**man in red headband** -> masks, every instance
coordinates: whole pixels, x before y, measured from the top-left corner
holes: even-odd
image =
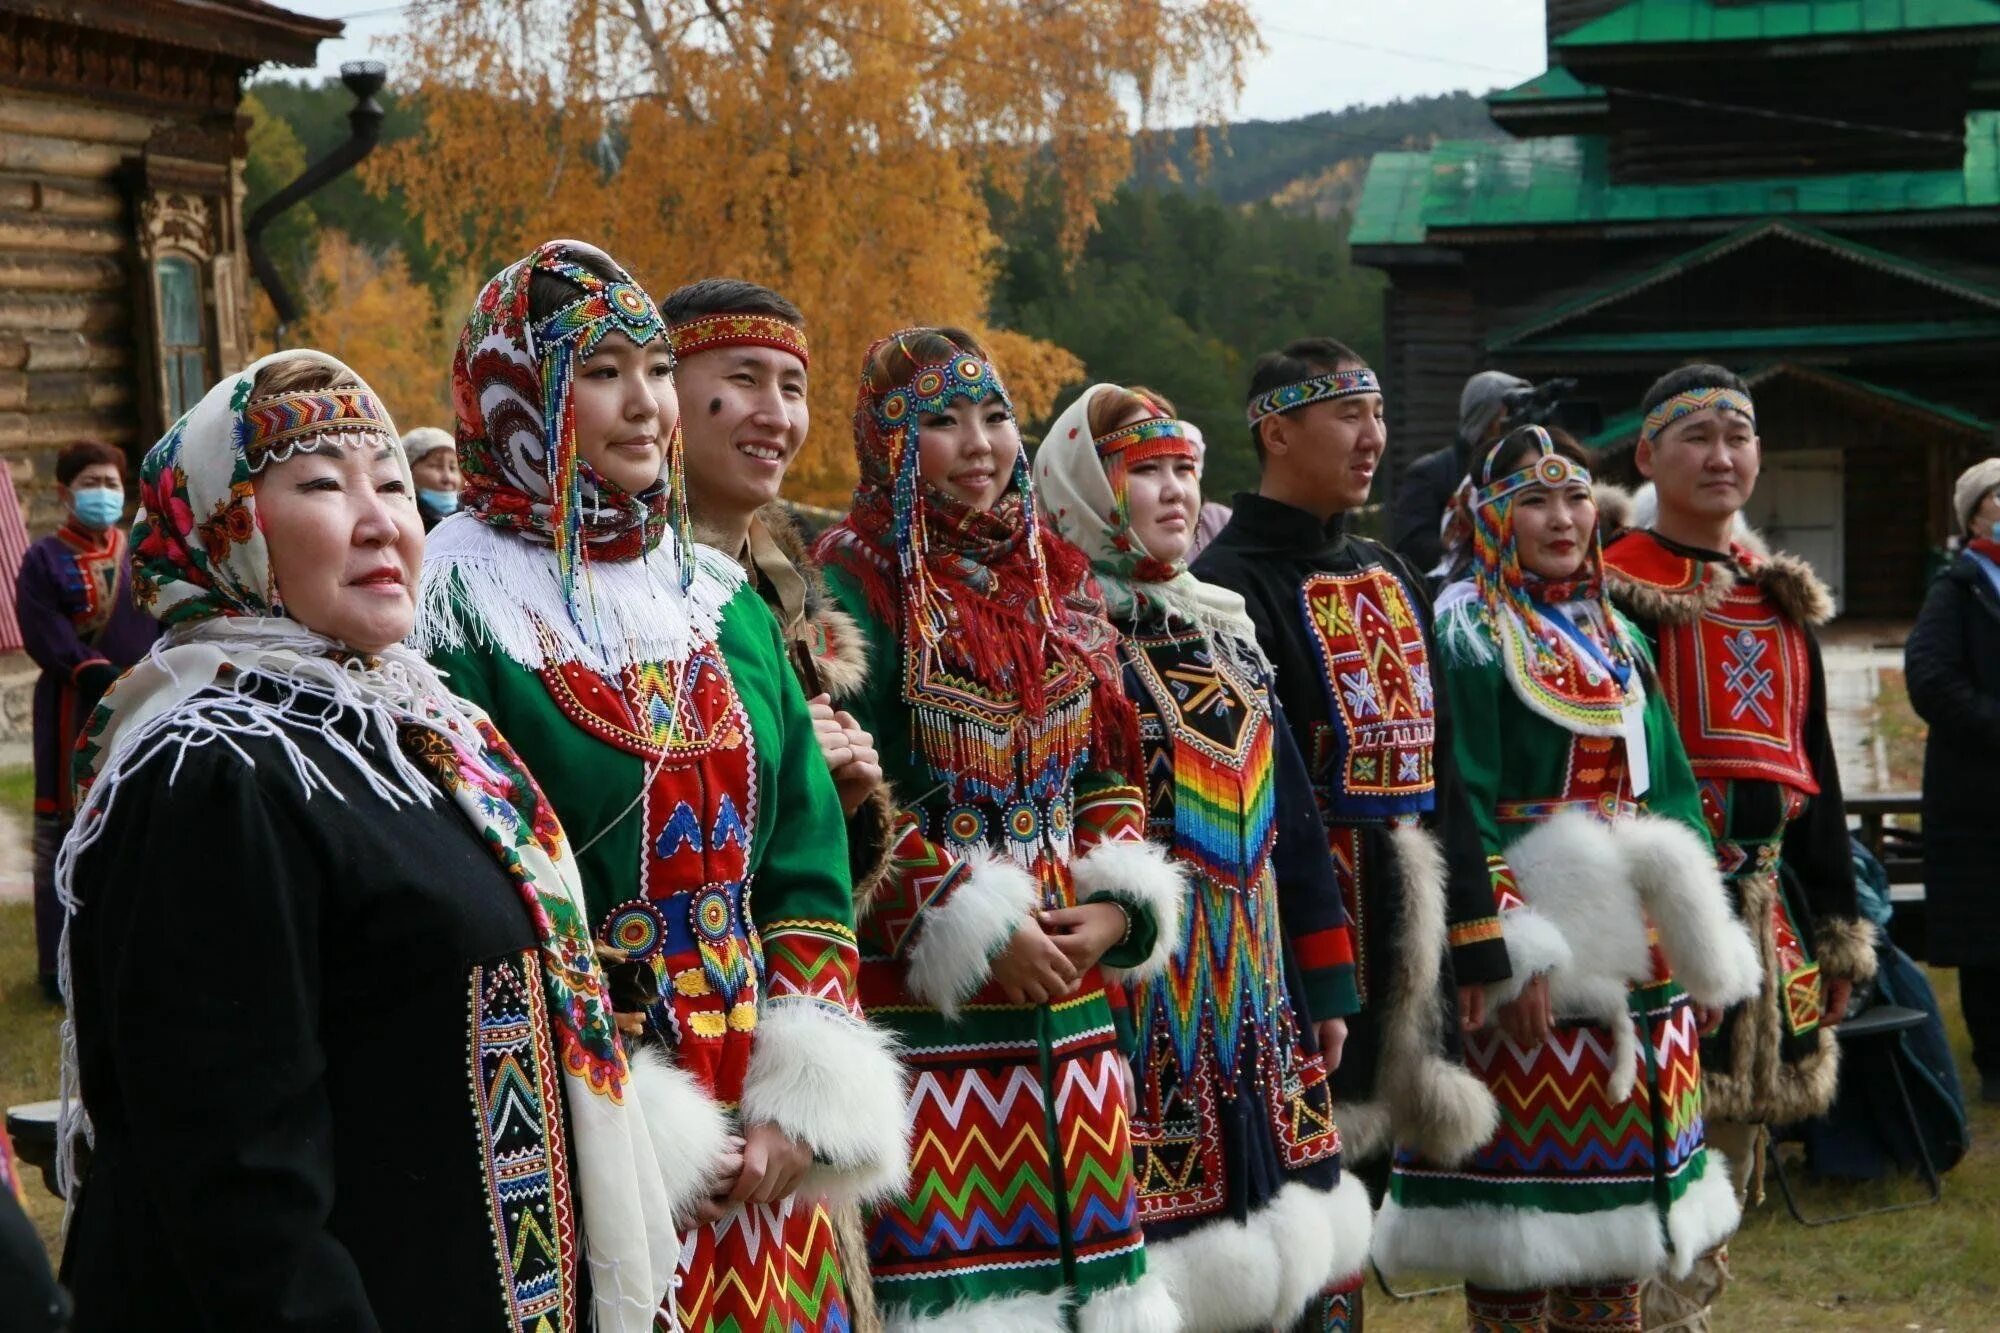
[[[1835,1093],[1838,1047],[1830,1029],[1842,1019],[1853,984],[1875,973],[1873,929],[1858,913],[1843,801],[1828,725],[1824,671],[1811,627],[1831,616],[1831,597],[1804,560],[1770,552],[1736,525],[1760,474],[1761,451],[1753,402],[1741,378],[1719,365],[1694,365],[1671,371],[1647,392],[1635,463],[1654,484],[1659,508],[1652,527],[1627,533],[1604,550],[1607,590],[1651,642],[1661,682],[1701,789],[1705,817],[1733,898],[1764,959],[1767,974],[1760,995],[1729,1012],[1719,1030],[1702,1041],[1708,1143],[1728,1156],[1742,1195],[1757,1185],[1758,1140],[1767,1125],[1792,1123],[1825,1112]],[[1648,1320],[1686,1319],[1695,1328],[1727,1280],[1726,1257],[1718,1250],[1671,1290],[1657,1283],[1647,1292]]]

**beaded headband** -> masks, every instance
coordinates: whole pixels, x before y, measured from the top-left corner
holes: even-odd
[[[1367,393],[1380,393],[1379,381],[1371,369],[1360,368],[1328,373],[1274,388],[1253,399],[1246,409],[1248,423],[1253,427],[1265,417],[1289,412],[1315,403]]]
[[[1551,437],[1539,427],[1530,427],[1537,435],[1540,457],[1527,467],[1512,472],[1497,481],[1483,478],[1483,484],[1472,493],[1474,507],[1484,507],[1495,504],[1530,486],[1558,489],[1574,484],[1590,487],[1593,479],[1588,468],[1557,452]],[[1485,472],[1489,474],[1494,460],[1500,451],[1496,449],[1487,459]]]
[[[566,278],[584,292],[574,301],[533,327],[529,341],[531,354],[544,356],[552,345],[572,342],[578,362],[589,356],[604,338],[613,332],[623,332],[641,347],[656,338],[668,338],[667,328],[651,297],[641,288],[629,281],[608,281],[573,261],[557,260],[545,264],[539,271]]]
[[[244,447],[245,458],[253,473],[275,461],[282,462],[302,448],[310,452],[318,442],[329,436],[374,436],[389,444],[396,441],[393,424],[384,405],[370,390],[350,387],[285,393],[247,404],[242,416],[251,433]]]
[[[917,369],[908,384],[884,395],[875,407],[876,418],[883,427],[892,431],[905,428],[914,415],[940,413],[954,398],[965,397],[977,402],[994,395],[1011,406],[1011,401],[995,367],[979,357],[967,354],[956,357],[950,363],[927,365]]]
[[[783,319],[768,315],[717,313],[695,318],[669,328],[669,339],[677,358],[725,347],[747,345],[768,347],[794,355],[809,369],[810,359],[805,331],[799,326]]]
[[[1093,441],[1100,460],[1118,454],[1126,467],[1148,460],[1171,457],[1198,461],[1198,454],[1186,431],[1185,423],[1171,418],[1158,418],[1139,422],[1113,431]]]
[[[1651,441],[1669,426],[1684,418],[1712,407],[1741,414],[1755,427],[1754,405],[1746,394],[1730,388],[1716,387],[1684,391],[1665,400],[1646,415],[1640,433],[1642,440]]]

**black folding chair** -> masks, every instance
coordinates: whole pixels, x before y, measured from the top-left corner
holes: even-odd
[[[1920,1165],[1920,1173],[1929,1188],[1928,1197],[1817,1217],[1808,1217],[1801,1208],[1774,1143],[1769,1154],[1768,1164],[1793,1218],[1803,1225],[1816,1227],[1854,1220],[1863,1217],[1940,1204],[1943,1184],[1929,1153],[1909,1090],[1894,1051],[1890,1051],[1888,1063]],[[1834,1029],[1839,1041],[1846,1047],[1876,1040],[1899,1044],[1902,1033],[1920,1027],[1929,1020],[1924,1011],[1887,1004],[1872,1006]]]

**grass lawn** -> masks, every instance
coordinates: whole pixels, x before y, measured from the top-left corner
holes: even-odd
[[[1808,1330],[1986,1330],[2000,1328],[2000,1109],[1973,1103],[1974,1148],[1947,1178],[1943,1206],[1810,1230],[1793,1223],[1776,1195],[1751,1213],[1730,1249],[1737,1279],[1718,1308],[1718,1328],[1766,1333],[1803,1333]],[[57,1087],[55,1035],[60,1012],[44,1002],[35,983],[31,907],[26,903],[0,904],[0,1106],[54,1097]],[[1454,1295],[1394,1303],[1371,1288],[1367,1323],[1377,1333],[1462,1330],[1462,1306]],[[1963,1077],[1972,1081],[1968,1042],[1958,1010],[1955,975],[1934,973]],[[53,1249],[58,1234],[62,1204],[42,1190],[38,1172],[26,1179],[29,1212]],[[22,770],[0,770],[0,805],[25,823],[32,793]],[[1854,1202],[1853,1190],[1808,1188],[1808,1210]],[[1901,1181],[1862,1191],[1870,1199],[1906,1196],[1915,1184]]]

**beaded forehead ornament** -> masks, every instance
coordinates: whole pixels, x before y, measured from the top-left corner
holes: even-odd
[[[1271,389],[1251,400],[1246,409],[1248,424],[1253,427],[1265,417],[1286,413],[1315,403],[1381,391],[1378,379],[1372,370],[1365,368],[1330,372]]]
[[[1684,391],[1667,398],[1646,415],[1641,430],[1641,438],[1649,442],[1674,423],[1709,408],[1740,414],[1755,428],[1754,404],[1746,394],[1725,386]]]
[[[282,394],[250,402],[243,408],[242,419],[247,435],[243,453],[253,474],[274,463],[284,462],[297,453],[371,439],[386,445],[394,441],[394,426],[384,405],[371,391],[354,386]]]
[[[762,346],[793,354],[809,370],[810,358],[805,329],[784,319],[762,314],[715,313],[698,317],[670,327],[669,338],[676,356],[682,358],[704,352],[732,346]]]

